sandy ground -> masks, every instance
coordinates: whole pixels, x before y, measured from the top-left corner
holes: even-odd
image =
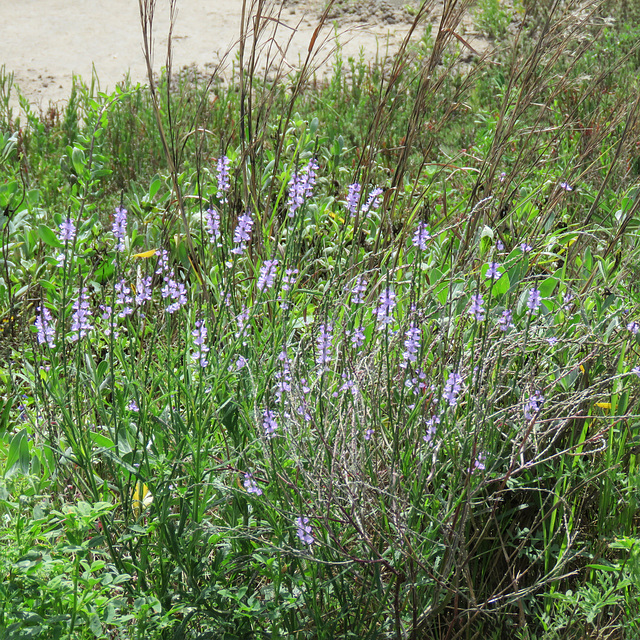
[[[3,24],[0,34],[0,62],[14,75],[15,83],[34,105],[41,107],[68,99],[74,73],[89,83],[94,67],[103,91],[112,90],[128,71],[133,81],[146,82],[146,69],[143,56],[138,0],[0,0],[0,12]],[[410,14],[405,7],[417,0],[338,0],[330,22],[317,41],[325,43],[316,60],[332,59],[336,33],[345,57],[357,56],[362,49],[368,59],[395,51],[409,29]],[[190,64],[212,71],[229,50],[225,73],[229,74],[240,33],[242,0],[177,0],[177,16],[172,37],[174,70]],[[285,0],[275,40],[282,49],[291,38],[285,57],[287,67],[295,68],[305,56],[323,4],[322,0]],[[154,68],[156,72],[165,64],[169,25],[169,0],[157,0],[154,27]]]

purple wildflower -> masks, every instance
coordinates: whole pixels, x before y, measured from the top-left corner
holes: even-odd
[[[352,395],[355,397],[358,393],[358,388],[356,382],[348,376],[348,375],[345,371],[342,375],[343,383],[339,389],[339,392],[347,391],[351,391]],[[335,396],[339,395],[336,392]]]
[[[533,396],[531,396],[525,405],[524,412],[524,416],[525,420],[529,421],[533,419],[540,411],[544,402],[544,398],[539,390],[536,390]]]
[[[470,312],[474,317],[477,322],[481,322],[485,320],[485,311],[482,305],[484,301],[481,293],[478,293],[471,296],[471,303]]]
[[[131,306],[133,299],[131,295],[131,289],[127,285],[124,279],[121,279],[115,286],[115,291],[117,294],[117,304],[121,305],[122,309],[118,315],[120,318],[124,318],[134,312]]]
[[[367,216],[370,211],[374,211],[381,205],[381,200],[379,196],[383,193],[383,189],[379,188],[374,188],[371,192],[365,204],[362,208],[362,212]]]
[[[301,207],[306,199],[310,198],[313,194],[313,188],[316,182],[316,172],[318,165],[315,159],[311,159],[306,167],[299,173],[294,173],[291,178],[288,184],[289,188],[289,199],[288,204],[289,210],[288,217],[294,217],[297,209]]]
[[[426,427],[426,432],[423,437],[423,441],[428,444],[430,444],[437,432],[437,425],[440,424],[441,420],[440,416],[435,415],[425,421]]]
[[[332,337],[333,325],[330,324],[326,325],[324,323],[319,326],[319,334],[316,341],[316,364],[326,370],[331,362]]]
[[[52,317],[47,307],[38,307],[38,315],[36,316],[35,325],[37,329],[37,340],[39,344],[46,344],[51,348],[55,348],[55,331],[52,325]]]
[[[364,329],[362,326],[358,326],[351,332],[347,332],[347,335],[350,335],[350,339],[351,343],[354,348],[358,348],[364,345],[365,339]]]
[[[110,305],[100,305],[100,309],[104,312],[101,315],[101,319],[107,321],[107,326],[104,333],[108,337],[112,336],[117,339],[119,335],[119,331],[114,327],[115,323],[113,309]]]
[[[161,275],[169,270],[169,265],[168,263],[169,259],[167,250],[163,249],[160,253],[158,259],[157,267],[155,273],[157,275]]]
[[[259,277],[257,283],[257,287],[259,291],[272,288],[274,284],[274,280],[278,265],[278,260],[268,260],[263,263],[260,269]]]
[[[163,299],[171,298],[173,301],[166,309],[167,313],[172,314],[179,310],[183,306],[187,303],[186,291],[185,284],[174,281],[174,273],[172,270],[167,277],[165,275],[163,288],[162,286],[161,291]]]
[[[627,330],[635,336],[636,335],[640,332],[640,324],[636,321],[631,321],[626,326]]]
[[[496,243],[496,247],[498,251],[503,251],[504,249],[504,243],[499,239]]]
[[[266,437],[270,439],[274,438],[277,430],[278,426],[276,421],[274,412],[270,410],[265,410],[263,413],[263,428],[265,432]]]
[[[417,355],[420,348],[421,330],[417,327],[412,327],[406,331],[404,344],[405,350],[403,353],[403,362],[399,365],[403,368],[405,368],[411,363],[417,362]]]
[[[506,171],[505,173],[504,171],[500,173],[499,179],[502,184],[505,181],[506,177]]]
[[[68,243],[73,242],[76,234],[76,228],[71,219],[67,218],[66,220],[62,222],[59,226],[59,233],[58,238],[61,243]]]
[[[573,191],[573,187],[568,184],[570,183],[565,182],[561,182],[559,186],[560,186],[560,188],[568,192]]]
[[[250,212],[248,211],[238,218],[238,224],[235,230],[233,241],[237,246],[232,249],[231,252],[238,255],[242,255],[246,247],[246,243],[250,241],[250,235],[254,223]]]
[[[351,295],[351,302],[354,304],[360,304],[364,303],[364,295],[366,291],[368,284],[367,280],[362,277],[358,275],[353,286],[349,292]]]
[[[473,472],[479,470],[485,470],[486,453],[480,452],[477,457],[472,464],[470,471]]]
[[[314,541],[312,534],[312,528],[309,524],[309,518],[305,517],[300,517],[296,519],[297,530],[296,534],[303,543],[308,545],[312,545]]]
[[[76,341],[86,336],[88,332],[94,328],[90,323],[89,301],[87,293],[87,289],[84,286],[79,292],[78,297],[73,306],[72,324],[71,329],[73,333],[70,336],[72,341]]]
[[[348,194],[346,202],[346,206],[352,218],[356,215],[359,202],[360,195],[361,189],[361,185],[357,182],[349,185],[348,190]]]
[[[207,354],[210,350],[206,343],[208,332],[205,324],[203,320],[197,320],[195,323],[195,327],[192,332],[193,340],[194,344],[197,348],[192,355],[193,362],[199,362],[200,367],[204,368],[208,365]]]
[[[528,253],[532,251],[532,246],[530,245],[526,242],[523,242],[519,245],[521,250],[524,253]]]
[[[137,290],[135,297],[135,302],[137,306],[141,306],[145,301],[151,301],[152,297],[152,280],[151,275],[140,279],[139,278]]]
[[[431,236],[427,229],[427,224],[421,221],[418,225],[412,239],[412,244],[420,249],[421,251],[425,251],[427,247],[426,243],[431,240]]]
[[[277,381],[275,396],[277,402],[281,400],[284,394],[291,391],[291,382],[292,378],[291,371],[291,366],[292,362],[288,355],[285,346],[278,356],[278,361],[282,363],[282,368],[274,374]]]
[[[365,433],[364,437],[366,441],[370,441],[375,432],[373,429],[367,429],[365,432]]]
[[[208,233],[210,237],[210,242],[213,243],[217,241],[221,236],[220,227],[220,215],[216,208],[210,207],[212,208],[207,209],[205,213],[206,228]]]
[[[511,310],[507,309],[502,312],[500,319],[498,321],[498,325],[501,331],[505,332],[511,328],[515,328],[515,325],[513,323],[513,315]]]
[[[498,280],[502,275],[499,269],[499,264],[493,261],[489,263],[487,271],[485,277],[488,279]]]
[[[631,372],[635,374],[636,376],[640,378],[640,366],[635,366],[637,367],[632,368]]]
[[[139,412],[139,408],[134,398],[128,403],[127,408],[127,410],[131,411],[136,413]]]
[[[251,473],[245,473],[244,476],[243,485],[247,493],[251,493],[259,496],[263,494],[262,490],[257,484],[253,477]]]
[[[127,220],[127,210],[122,207],[116,207],[114,221],[112,226],[112,230],[117,243],[116,250],[121,252],[125,250],[125,244],[124,242],[126,234]]]
[[[220,203],[226,203],[227,199],[225,194],[229,191],[230,186],[229,177],[229,168],[230,160],[225,154],[217,160],[217,197]]]
[[[541,304],[541,296],[539,290],[535,286],[530,290],[527,305],[530,315],[536,314]]]
[[[457,373],[453,372],[449,374],[443,393],[443,397],[448,401],[449,406],[454,407],[457,405],[458,397],[462,387],[462,377]]]
[[[282,280],[282,285],[281,287],[283,291],[288,291],[292,288],[290,287],[295,284],[299,273],[298,269],[286,269],[285,274]]]
[[[376,308],[375,313],[379,322],[385,326],[391,324],[393,321],[393,311],[396,306],[396,295],[392,288],[390,287],[384,290],[380,295],[379,300],[379,306]]]

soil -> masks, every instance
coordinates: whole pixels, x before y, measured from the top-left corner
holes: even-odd
[[[0,39],[0,63],[13,74],[15,83],[32,104],[45,110],[49,102],[60,103],[69,98],[74,74],[91,83],[93,69],[101,91],[109,91],[129,73],[132,81],[145,83],[146,69],[143,56],[139,9],[136,0],[21,0],[0,0],[0,13],[3,17],[3,35]],[[329,70],[339,43],[343,58],[363,56],[369,61],[394,53],[408,32],[417,0],[337,0],[329,15],[328,23],[316,39],[314,64],[321,75]],[[191,66],[228,77],[232,72],[241,26],[242,0],[177,0],[177,14],[172,35],[173,69]],[[268,24],[277,28],[274,40],[279,45],[270,49],[285,69],[295,69],[304,60],[324,4],[323,0],[285,0],[278,15],[274,14]],[[165,63],[169,28],[169,0],[157,0],[154,27],[154,71],[158,72]],[[464,37],[477,50],[484,51],[489,44],[471,31],[471,20],[466,20],[462,28],[468,30]],[[418,39],[424,32],[414,34]]]

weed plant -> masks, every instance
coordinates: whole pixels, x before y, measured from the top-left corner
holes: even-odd
[[[0,92],[4,113],[1,156],[2,270],[0,281],[3,481],[0,628],[4,638],[567,638],[636,637],[640,630],[637,520],[640,477],[637,464],[640,314],[638,280],[638,50],[628,26],[618,28],[600,2],[563,2],[513,12],[514,35],[495,59],[462,64],[468,46],[453,35],[469,2],[445,1],[439,31],[412,49],[407,41],[394,61],[371,68],[337,58],[335,75],[325,85],[312,80],[314,40],[299,75],[285,77],[275,61],[261,76],[257,55],[277,24],[278,6],[246,2],[237,84],[172,76],[171,65],[146,88],[126,86],[107,96],[78,85],[65,112],[14,119],[3,96],[11,77],[3,73]],[[154,3],[141,1],[144,47],[150,53]],[[431,8],[424,3],[414,16],[419,29]]]

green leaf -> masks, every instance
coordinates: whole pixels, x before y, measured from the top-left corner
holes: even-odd
[[[39,237],[45,244],[49,246],[58,248],[62,248],[63,246],[58,239],[56,235],[48,226],[44,225],[39,225],[37,231]]]

